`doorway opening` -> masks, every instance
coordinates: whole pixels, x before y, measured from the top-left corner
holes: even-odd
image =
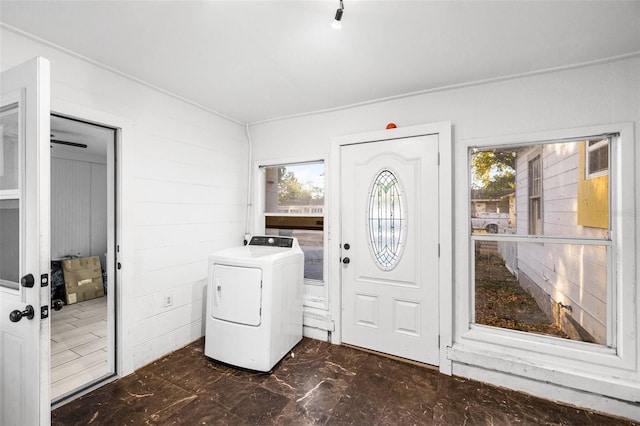
[[[116,319],[115,304],[116,196],[116,152],[118,132],[117,128],[51,113],[51,286],[51,393],[52,405],[57,405],[116,375]]]

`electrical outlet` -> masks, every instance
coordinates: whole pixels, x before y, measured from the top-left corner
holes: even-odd
[[[173,302],[172,296],[170,295],[166,295],[164,301],[164,306],[167,307],[172,306]]]

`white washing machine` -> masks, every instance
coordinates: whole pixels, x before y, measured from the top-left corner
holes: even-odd
[[[207,294],[207,306],[205,344],[205,355],[213,359],[239,367],[268,373],[302,338],[303,305],[302,300],[304,265],[304,255],[295,238],[272,236],[254,236],[246,246],[227,249],[216,252],[209,256],[209,276]]]

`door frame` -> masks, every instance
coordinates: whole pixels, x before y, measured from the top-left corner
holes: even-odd
[[[439,276],[438,281],[439,303],[439,334],[440,338],[439,359],[439,371],[445,374],[452,374],[452,363],[447,357],[447,350],[452,344],[453,314],[453,177],[451,121],[433,123],[336,137],[331,140],[331,160],[326,170],[330,177],[329,181],[330,193],[328,208],[329,212],[329,241],[328,248],[330,291],[330,314],[335,324],[335,329],[331,335],[331,343],[338,344],[342,342],[342,285],[340,256],[341,232],[341,146],[437,134],[438,138],[439,165],[438,172],[438,219],[440,256],[438,260]]]
[[[87,389],[94,389],[98,386],[117,378],[118,355],[115,351],[117,347],[116,341],[118,334],[117,319],[115,305],[118,295],[118,285],[115,253],[118,241],[116,213],[117,203],[117,189],[118,185],[116,169],[118,150],[116,146],[119,139],[119,129],[111,125],[87,120],[83,118],[62,114],[56,111],[50,111],[51,118],[55,117],[85,125],[93,126],[112,130],[115,138],[109,142],[106,148],[107,155],[105,164],[107,188],[106,195],[106,235],[107,255],[105,267],[108,278],[108,286],[106,290],[107,303],[107,320],[108,340],[107,365],[109,369],[109,376],[103,376],[97,379],[89,379],[83,384],[62,395],[50,398],[52,408],[63,405],[81,395],[85,394]],[[50,219],[54,213],[50,212]]]
[[[115,269],[115,309],[116,349],[115,378],[125,376],[134,372],[134,352],[133,327],[135,316],[134,289],[126,283],[133,282],[133,267],[126,268],[124,265],[133,265],[134,245],[133,219],[134,195],[131,186],[124,183],[133,181],[135,168],[128,164],[133,157],[133,146],[125,144],[123,140],[131,140],[133,135],[133,122],[126,118],[78,104],[52,97],[51,102],[51,113],[61,116],[110,127],[116,129],[114,182],[115,224],[115,237],[117,253],[113,253],[113,262]],[[106,382],[100,382],[74,395],[73,399],[102,386]],[[52,407],[52,409],[70,400],[66,399]],[[123,264],[121,269],[117,268],[118,263]]]

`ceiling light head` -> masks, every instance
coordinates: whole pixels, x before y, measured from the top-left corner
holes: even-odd
[[[336,29],[340,29],[342,28],[342,24],[341,22],[343,14],[344,8],[343,2],[344,1],[340,0],[340,6],[336,11],[335,17],[333,22],[332,23],[332,27]]]

